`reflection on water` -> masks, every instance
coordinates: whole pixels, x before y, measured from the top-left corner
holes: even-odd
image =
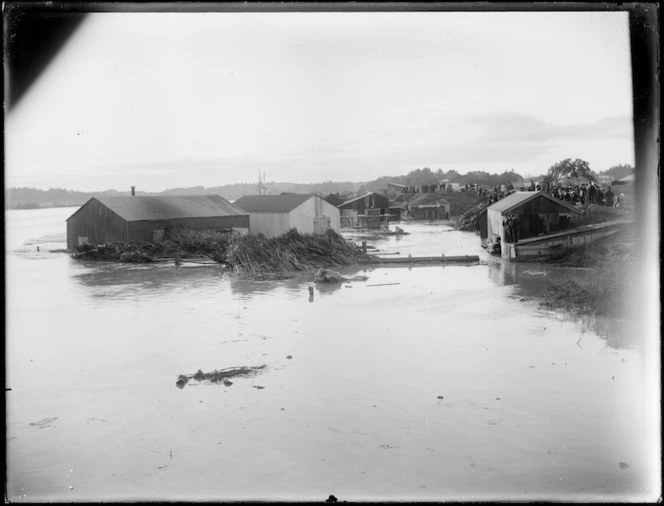
[[[497,260],[488,264],[488,271],[491,281],[501,286],[516,286],[519,300],[523,302],[527,299],[541,302],[547,280],[554,279],[559,280],[571,277],[581,281],[593,275],[593,270],[588,268],[575,268],[535,263],[519,263]],[[590,332],[599,336],[612,348],[626,348],[635,346],[638,342],[639,338],[635,331],[636,326],[634,321],[586,314],[576,314],[564,311],[547,311],[554,317],[577,324],[582,334]]]
[[[567,315],[539,309],[535,302],[515,297],[515,287],[541,288],[541,279],[556,273],[546,267],[496,263],[468,266],[341,268],[344,276],[367,275],[368,281],[315,286],[312,302],[313,273],[278,281],[252,281],[223,274],[218,267],[139,266],[76,262],[67,255],[30,251],[40,238],[56,239],[71,211],[8,212],[7,299],[7,492],[11,501],[158,500],[226,500],[243,499],[322,500],[333,494],[341,500],[419,500],[542,499],[599,500],[632,497],[646,490],[648,439],[643,437],[641,350],[608,336],[624,334],[623,321],[573,321]],[[377,240],[380,249],[407,254],[483,254],[477,235],[448,230],[441,224],[403,223],[410,235]],[[186,388],[173,388],[182,375],[266,365],[260,376],[235,376],[229,389],[224,383],[188,382]]]

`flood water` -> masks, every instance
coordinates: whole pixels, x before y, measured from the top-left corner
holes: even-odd
[[[242,281],[213,266],[145,266],[79,262],[56,250],[65,247],[65,220],[75,209],[6,211],[6,274],[7,498],[12,501],[157,500],[324,500],[332,493],[340,500],[409,500],[555,499],[607,501],[645,497],[653,493],[651,439],[643,432],[648,411],[643,388],[644,353],[628,322],[585,320],[544,309],[518,289],[537,291],[544,276],[562,274],[553,266],[504,264],[487,256],[474,233],[457,232],[443,224],[400,223],[410,235],[368,241],[382,252],[406,254],[481,255],[483,264],[345,270],[346,275],[365,274],[369,280],[316,290],[310,302],[311,275],[284,281]],[[176,387],[177,376],[232,367],[266,365],[256,376],[233,378],[231,385],[191,382],[181,389]]]

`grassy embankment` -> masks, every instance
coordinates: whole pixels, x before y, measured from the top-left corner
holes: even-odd
[[[543,305],[550,308],[559,308],[582,314],[592,314],[622,318],[628,316],[627,294],[631,292],[635,275],[637,243],[635,227],[628,227],[611,236],[600,239],[587,246],[571,250],[564,257],[548,262],[556,265],[574,267],[589,267],[591,272],[583,276],[578,276],[573,272],[561,279],[549,279],[545,283]],[[596,206],[590,206],[579,220],[578,226],[633,218],[633,211],[627,208],[619,209]]]
[[[116,243],[99,246],[79,246],[73,256],[78,259],[125,262],[130,263],[149,263],[179,260],[183,261],[205,258],[221,264],[242,274],[256,276],[270,274],[300,272],[367,262],[371,259],[358,247],[333,231],[318,235],[310,234],[301,234],[294,229],[277,238],[267,238],[263,236],[239,236],[207,231],[178,230],[167,234],[165,240],[158,243]]]
[[[395,201],[397,205],[403,206],[421,204],[430,202],[419,202],[426,199],[432,201],[441,198],[445,199],[450,205],[450,215],[453,217],[458,215],[467,209],[471,204],[477,200],[479,196],[478,192],[470,191],[448,191],[450,192],[430,194],[426,193],[405,194],[399,195]]]
[[[624,295],[630,292],[634,277],[636,246],[636,236],[634,226],[597,241],[588,246],[569,251],[564,257],[546,262],[565,267],[587,267],[593,270],[585,276],[579,276],[577,271],[570,270],[570,274],[562,279],[546,279],[543,294],[543,305],[550,308],[558,308],[586,314],[608,315],[618,317],[626,317],[628,309]],[[633,185],[615,186],[616,193],[625,193],[625,204],[621,209],[594,205],[586,206],[576,226],[620,220],[628,220],[633,218],[634,208]],[[487,205],[480,200],[474,202],[457,217],[456,226],[459,230],[475,231],[474,221],[478,215]]]

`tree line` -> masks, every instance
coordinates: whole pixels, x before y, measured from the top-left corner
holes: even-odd
[[[435,171],[428,167],[413,169],[406,174],[398,176],[383,176],[368,182],[337,182],[329,180],[318,183],[302,183],[272,182],[267,184],[271,194],[278,194],[283,192],[304,193],[315,193],[343,195],[367,191],[384,190],[389,182],[411,186],[419,186],[438,183],[446,179],[450,182],[462,185],[475,184],[492,188],[497,186],[524,181],[524,178],[513,170],[507,170],[500,173],[490,173],[483,171],[473,171],[463,174],[453,169],[446,171],[439,169]],[[103,196],[110,197],[131,195],[130,191],[122,191],[111,190],[99,192],[84,192],[59,188],[44,190],[27,187],[5,188],[5,208],[28,209],[43,207],[70,206],[83,205],[89,198]],[[258,187],[257,183],[240,183],[208,187],[200,186],[172,188],[160,192],[150,193],[137,191],[136,195],[175,195],[218,194],[229,200],[235,200],[245,195],[258,194]],[[591,170],[588,162],[580,159],[573,160],[568,158],[553,165],[545,174],[549,181],[558,181],[565,177],[580,177],[595,181],[598,175]],[[597,174],[612,176],[616,180],[631,174],[634,169],[631,165],[623,164],[614,166]]]

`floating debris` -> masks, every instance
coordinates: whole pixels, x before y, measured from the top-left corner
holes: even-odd
[[[43,428],[52,427],[52,423],[56,420],[57,420],[57,417],[49,417],[41,419],[35,422],[30,423],[31,426],[35,426],[41,428]]]
[[[233,367],[220,370],[215,370],[209,373],[205,373],[199,369],[195,374],[185,375],[179,375],[176,385],[178,388],[182,389],[192,380],[200,382],[207,381],[213,383],[222,383],[226,386],[231,386],[233,383],[227,379],[229,378],[239,376],[248,376],[256,374],[267,366],[265,364],[261,366],[249,367],[245,366],[241,367]]]
[[[352,278],[347,278],[343,276],[338,272],[333,270],[320,268],[316,273],[314,279],[315,283],[338,283],[356,281],[366,281],[369,277],[360,275]]]
[[[619,464],[619,468],[622,469],[626,469],[630,467],[627,463],[623,462],[620,462]]]

